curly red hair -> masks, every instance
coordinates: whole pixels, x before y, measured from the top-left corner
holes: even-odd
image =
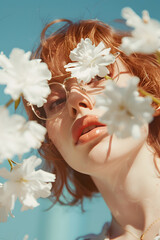
[[[135,54],[128,56],[121,52],[118,48],[121,42],[122,37],[129,34],[114,30],[106,24],[97,20],[84,20],[74,23],[65,19],[57,20],[50,23],[43,29],[41,36],[41,42],[37,50],[32,54],[32,58],[41,58],[43,62],[47,63],[48,67],[52,74],[53,81],[63,81],[67,74],[64,67],[70,61],[69,57],[70,51],[75,48],[82,38],[89,38],[97,46],[102,40],[106,47],[111,47],[111,52],[113,53],[120,52],[120,59],[124,62],[126,66],[133,75],[137,76],[141,79],[140,86],[150,93],[152,93],[155,97],[159,97],[160,89],[160,69],[157,61],[155,55]],[[73,205],[83,201],[84,197],[92,197],[98,190],[95,185],[90,176],[78,172],[72,169],[64,160],[46,134],[46,139],[40,149],[40,153],[46,161],[48,168],[56,174],[56,181],[53,186],[53,195],[56,203],[58,201],[62,204],[66,204]],[[152,146],[154,152],[160,157],[160,117],[157,115],[149,126],[148,144]],[[46,37],[46,30],[55,23],[65,22],[65,25]],[[34,114],[30,108],[26,106],[27,111],[30,119],[35,120],[44,125],[45,125],[45,121],[38,119]],[[68,200],[63,194],[64,185],[73,198]],[[60,197],[62,194],[64,197],[63,202]]]

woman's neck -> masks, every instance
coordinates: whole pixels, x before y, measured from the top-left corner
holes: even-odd
[[[129,157],[124,159],[118,159],[120,160],[113,163],[107,163],[99,175],[94,176],[93,180],[98,188],[112,213],[113,219],[111,226],[111,230],[113,239],[120,239],[131,240],[137,239],[132,235],[134,235],[140,238],[141,234],[157,219],[160,218],[160,179],[154,163],[154,155],[146,144],[137,152],[136,156]],[[147,233],[143,240],[152,240],[158,231],[160,227],[160,222],[157,221]],[[126,236],[124,239],[124,235]]]

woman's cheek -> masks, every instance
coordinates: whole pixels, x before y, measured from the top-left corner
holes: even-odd
[[[147,139],[149,132],[149,125],[148,124],[144,124],[141,129],[141,134],[142,138]]]
[[[65,121],[64,122],[62,118],[55,118],[57,119],[48,120],[46,124],[46,126],[49,138],[53,143],[60,153],[63,154],[63,150],[66,145],[68,141],[66,140],[68,135],[68,132],[67,132],[69,128]]]
[[[59,137],[60,135],[60,122],[59,122],[56,120],[48,120],[46,124],[46,126],[49,138],[51,139],[54,144],[55,144],[56,139],[59,139],[58,135]]]

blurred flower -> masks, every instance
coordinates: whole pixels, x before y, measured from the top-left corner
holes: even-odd
[[[30,235],[25,235],[23,240],[28,240],[29,236]]]
[[[159,235],[155,237],[154,240],[160,240],[160,235]]]
[[[13,198],[15,202],[18,197],[20,201],[22,205],[21,211],[22,210],[23,211],[29,209],[31,209],[38,206],[39,204],[36,200],[41,197],[45,198],[49,196],[51,192],[50,191],[52,186],[51,182],[55,182],[55,175],[51,173],[46,172],[42,170],[39,170],[35,171],[35,168],[40,165],[42,161],[41,159],[36,157],[37,156],[32,156],[29,158],[24,160],[22,164],[18,164],[13,168],[11,172],[10,172],[5,168],[0,169],[0,176],[6,179],[8,179],[8,181],[4,183],[4,187],[5,191],[4,190],[3,197],[10,195],[9,196]]]
[[[26,145],[28,145],[28,152],[30,148],[38,149],[41,145],[41,144],[44,140],[44,137],[46,133],[46,128],[39,124],[35,121],[28,121],[27,123],[26,121],[23,127],[23,132],[21,128],[21,136]]]
[[[105,92],[104,90],[104,95],[96,95],[96,105],[101,108],[106,113],[101,117],[101,121],[107,124],[108,131],[111,135],[114,134],[120,138],[125,138],[131,136],[135,138],[140,137],[141,131],[141,126],[145,123],[151,122],[154,111],[150,104],[151,104],[151,98],[147,97],[140,97],[137,89],[137,85],[139,82],[139,78],[135,77],[129,79],[127,87],[119,87],[116,83],[111,80],[107,80],[106,87]]]
[[[46,128],[45,128],[39,124],[37,122],[33,121],[26,122],[25,118],[19,115],[15,114],[9,116],[9,112],[6,108],[1,106],[0,109],[0,134],[1,132],[0,139],[0,161],[1,161],[6,158],[11,158],[15,155],[21,155],[27,152],[32,148],[39,148],[44,138],[46,132]]]
[[[15,101],[23,94],[24,98],[31,103],[40,107],[46,102],[46,99],[50,92],[50,89],[47,81],[51,79],[51,74],[47,67],[46,63],[42,63],[40,59],[36,59],[30,60],[31,52],[26,53],[20,49],[16,48],[12,50],[9,60],[2,52],[0,55],[0,67],[3,69],[0,69],[0,84],[6,84],[5,93],[10,94]]]
[[[94,78],[97,75],[101,77],[103,77],[110,73],[106,66],[110,65],[110,64],[114,63],[115,59],[114,55],[110,54],[110,48],[106,48],[103,42],[100,42],[96,47],[89,38],[84,39],[82,38],[80,43],[78,43],[77,47],[70,52],[70,59],[74,62],[68,64],[63,67],[65,67],[67,72],[71,72],[71,77],[76,77],[80,84],[82,80],[85,83],[89,83],[93,77]]]
[[[14,217],[11,212],[13,210],[15,201],[13,194],[11,197],[8,192],[7,194],[5,187],[4,189],[4,185],[0,183],[0,222],[6,222],[9,214],[10,215],[13,217]]]
[[[142,19],[130,8],[124,8],[122,11],[122,17],[126,19],[126,24],[129,26],[134,28],[131,32],[131,36],[129,37],[125,37],[122,39],[122,43],[119,49],[123,51],[128,55],[134,52],[138,52],[148,54],[155,53],[160,47],[160,22],[150,18],[148,11],[144,10],[142,13]]]
[[[160,240],[160,230],[159,228],[159,232],[158,235],[153,239],[156,240]]]
[[[29,235],[27,234],[26,234],[23,239],[24,240],[28,240],[29,239]],[[34,240],[38,240],[36,239],[38,238],[34,239]]]
[[[159,229],[159,234],[152,240],[160,240],[160,231]]]

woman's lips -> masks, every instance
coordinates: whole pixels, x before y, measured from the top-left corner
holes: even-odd
[[[97,127],[86,133],[80,136],[78,140],[77,144],[81,144],[86,143],[94,139],[95,138],[96,138],[101,135],[101,134],[106,133],[106,125],[105,127],[103,126],[99,127]]]
[[[72,134],[73,140],[75,145],[80,144],[86,143],[96,138],[102,134],[106,133],[106,125],[102,123],[99,122],[97,117],[92,115],[87,115],[83,117],[75,121],[75,122],[72,127]]]

